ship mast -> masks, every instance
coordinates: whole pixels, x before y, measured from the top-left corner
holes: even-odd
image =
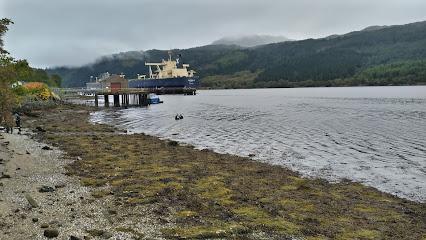
[[[171,60],[173,52],[170,50],[168,51],[169,57],[169,62],[171,62]]]

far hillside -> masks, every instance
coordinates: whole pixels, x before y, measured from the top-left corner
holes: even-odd
[[[274,43],[289,41],[294,41],[290,39],[282,36],[256,35],[248,35],[246,36],[233,36],[225,37],[216,41],[213,42],[212,45],[235,45],[248,48],[249,47],[253,47]]]
[[[274,43],[250,48],[245,48],[235,45],[211,45],[187,49],[172,49],[175,55],[182,54],[184,63],[190,64],[189,68],[195,70],[200,77],[201,86],[207,88],[231,88],[288,87],[335,86],[382,85],[401,85],[426,84],[426,22],[420,22],[403,25],[382,27],[371,27],[363,30],[321,39],[312,39]],[[90,76],[97,76],[104,72],[115,73],[119,74],[123,72],[127,78],[136,78],[138,74],[148,74],[148,69],[143,63],[148,62],[158,62],[168,57],[167,50],[148,50],[123,53],[107,56],[92,64],[76,68],[61,67],[48,69],[49,74],[58,73],[63,77],[63,85],[69,87],[83,87],[89,80]]]

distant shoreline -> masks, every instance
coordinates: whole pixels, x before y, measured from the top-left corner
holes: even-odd
[[[202,90],[214,90],[233,89],[235,90],[240,89],[275,89],[286,88],[284,89],[291,88],[330,88],[337,87],[335,88],[343,87],[341,88],[350,87],[398,87],[417,86],[426,86],[426,82],[422,82],[424,83],[408,84],[404,85],[351,85],[331,86],[325,86],[327,85],[319,86],[305,86],[285,87],[273,87],[259,88],[253,87],[255,88],[220,88],[204,87],[200,87],[197,89]]]

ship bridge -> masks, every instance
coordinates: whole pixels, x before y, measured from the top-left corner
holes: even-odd
[[[168,61],[163,60],[162,63],[145,63],[146,66],[149,66],[149,78],[156,78],[160,79],[182,77],[193,77],[195,72],[196,71],[190,70],[188,73],[187,67],[189,67],[189,64],[183,64],[181,55],[176,60],[172,60],[172,55],[173,55],[172,51],[169,51],[169,57]],[[156,68],[155,72],[157,72],[157,74],[153,74],[153,72],[151,68],[151,66],[155,66]]]

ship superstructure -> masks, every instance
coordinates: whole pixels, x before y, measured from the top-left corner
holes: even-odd
[[[146,66],[149,66],[149,78],[158,78],[162,79],[166,78],[187,77],[194,77],[194,73],[197,73],[191,69],[188,73],[187,67],[189,67],[189,64],[183,64],[182,56],[180,54],[179,56],[176,60],[172,60],[172,51],[168,51],[169,57],[168,61],[163,60],[162,63],[145,63]],[[157,74],[153,74],[151,66],[155,66]]]

